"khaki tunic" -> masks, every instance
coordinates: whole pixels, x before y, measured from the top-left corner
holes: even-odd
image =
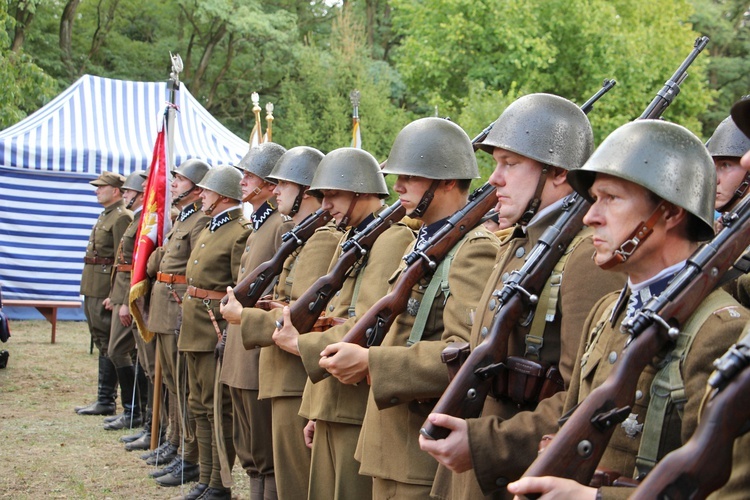
[[[407,312],[400,314],[380,345],[369,349],[369,371],[371,382],[371,391],[355,457],[361,464],[360,473],[382,479],[411,484],[428,486],[432,484],[438,463],[429,455],[421,451],[418,442],[419,430],[425,419],[448,384],[448,373],[440,358],[441,351],[451,342],[468,341],[475,309],[485,285],[487,273],[495,261],[499,243],[495,236],[481,226],[476,228],[460,242],[448,274],[449,296],[438,295],[432,304],[421,340],[407,348],[407,343],[416,317]],[[421,302],[429,281],[425,280],[412,289],[411,299]]]
[[[247,238],[251,230],[249,221],[243,217],[241,207],[231,209],[228,213],[232,220],[222,225],[212,233],[208,224],[202,231],[190,256],[186,270],[188,284],[203,289],[225,292],[227,286],[236,285],[240,262]],[[207,309],[206,303],[201,299],[192,298],[186,293],[183,299],[183,320],[178,341],[178,350],[186,352],[213,352],[218,339]],[[206,301],[215,316],[220,331],[226,327],[226,323],[219,311],[219,299]]]
[[[299,337],[298,345],[304,367],[310,379],[305,388],[300,415],[312,420],[320,419],[332,422],[360,425],[363,419],[369,389],[367,384],[351,385],[342,384],[319,366],[320,352],[328,345],[340,341],[354,324],[375,302],[385,295],[388,289],[388,278],[399,266],[404,251],[415,239],[414,234],[406,225],[399,223],[383,232],[373,245],[365,266],[355,270],[348,276],[341,289],[332,299],[326,311],[326,317],[348,317],[357,278],[362,272],[361,284],[353,314],[347,321],[324,332],[307,334]],[[331,263],[332,267],[338,257],[337,254]]]
[[[260,350],[259,399],[302,395],[307,376],[300,358],[277,347],[274,343],[272,337],[275,327],[275,321],[282,317],[281,309],[269,311],[253,308],[244,308],[242,314],[241,335],[239,339],[246,349]],[[315,231],[305,244],[293,252],[286,260],[273,293],[274,300],[292,303],[314,283],[318,278],[326,273],[340,238],[340,234],[332,222]]]
[[[294,225],[291,219],[274,210],[257,230],[252,232],[247,239],[241,259],[241,265],[239,271],[238,282],[261,264],[271,259],[281,245],[283,234],[292,229]],[[240,332],[240,325],[229,325],[225,351],[222,366],[221,381],[231,387],[242,389],[259,390],[259,385],[258,379],[260,350],[247,350],[243,347]]]
[[[467,419],[470,451],[474,469],[457,475],[443,466],[439,467],[432,492],[434,497],[446,499],[480,498],[493,492],[497,498],[510,497],[504,487],[508,482],[519,478],[537,456],[538,443],[543,435],[557,431],[557,421],[561,414],[565,393],[561,392],[522,412],[511,400],[498,400],[490,396],[486,399],[481,418]],[[567,387],[570,381],[586,317],[595,303],[604,295],[623,286],[626,278],[620,273],[601,270],[591,259],[594,252],[590,237],[585,237],[570,254],[564,270],[554,321],[546,323],[541,360],[558,366]],[[523,267],[524,261],[546,228],[559,217],[561,209],[552,211],[530,225],[526,235],[518,229],[507,239],[503,240],[500,256],[492,271],[477,309],[477,314],[471,335],[471,346],[476,346],[484,339],[483,334],[490,326],[494,315],[492,293],[501,288],[504,274]],[[523,356],[525,351],[524,331],[514,331],[509,338],[508,356]]]
[[[182,221],[177,220],[167,236],[165,244],[152,254],[149,260],[148,274],[155,278],[157,270],[163,273],[179,275],[185,275],[188,259],[192,250],[196,245],[198,236],[211,219],[200,210],[201,202],[196,202],[192,206],[196,211]],[[149,309],[159,314],[150,314],[148,326],[150,331],[167,334],[178,334],[182,321],[182,308],[166,283],[155,281],[152,286]],[[187,284],[171,284],[177,297],[181,300],[187,288]]]
[[[90,258],[103,258],[114,259],[116,248],[131,221],[133,216],[131,212],[125,208],[124,200],[121,200],[104,209],[98,218],[92,229],[87,247],[85,257]],[[111,286],[112,265],[92,264],[84,264],[80,291],[82,295],[92,297],[105,298],[109,297]]]
[[[682,419],[674,407],[668,409],[663,429],[658,458],[679,447],[690,438],[697,426],[699,410],[709,375],[713,370],[713,361],[724,353],[740,336],[750,315],[746,309],[735,302],[736,306],[723,307],[713,312],[698,330],[692,345],[681,365],[686,398]],[[613,323],[605,319],[601,335],[591,339],[591,334],[602,320],[603,313],[617,300],[617,294],[611,294],[600,301],[588,317],[585,328],[588,333],[586,342],[581,344],[578,359],[588,358],[576,366],[565,404],[565,412],[581,401],[595,388],[601,385],[614,369],[628,336],[620,332],[619,326],[625,315],[625,301],[615,315]],[[641,433],[632,438],[628,437],[621,426],[617,426],[600,462],[600,467],[614,470],[627,477],[632,477],[635,470],[635,460],[640,445]],[[656,370],[651,364],[642,373],[637,385],[636,394],[643,394],[635,402],[632,412],[638,415],[638,423],[644,423],[650,398],[650,389]],[[625,498],[633,491],[626,488],[601,488],[603,498]],[[720,290],[713,293],[726,294]]]
[[[142,210],[139,210],[133,214],[133,220],[128,226],[121,239],[118,247],[115,260],[116,264],[125,264],[132,265],[133,261],[133,256],[137,233],[141,222]],[[113,283],[110,295],[110,299],[113,304],[129,304],[129,295],[131,283],[131,271],[117,271],[115,266]]]

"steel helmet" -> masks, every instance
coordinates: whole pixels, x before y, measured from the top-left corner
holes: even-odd
[[[734,122],[730,115],[720,123],[706,144],[709,154],[713,157],[734,157],[741,158],[750,148],[750,138],[739,129]]]
[[[659,120],[636,120],[618,128],[604,140],[583,167],[568,174],[568,180],[575,190],[592,202],[589,191],[597,173],[608,174],[640,185],[668,202],[683,208],[691,215],[700,238],[704,240],[714,237],[713,219],[716,188],[716,174],[713,161],[704,145],[694,134],[682,126]]]
[[[197,186],[204,189],[212,191],[222,196],[233,199],[238,201],[242,199],[242,193],[240,185],[242,175],[236,168],[227,165],[225,166],[219,166],[211,169]]]
[[[314,148],[306,146],[298,146],[288,150],[282,155],[266,178],[268,180],[275,183],[279,180],[291,182],[303,186],[310,186],[315,172],[319,164],[324,157],[323,153]]]
[[[386,174],[403,175],[413,175],[431,179],[447,180],[454,179],[473,179],[479,177],[477,162],[471,140],[463,129],[449,120],[435,117],[429,117],[416,120],[405,126],[396,137],[382,172]]]
[[[495,147],[505,149],[548,165],[569,170],[578,168],[584,164],[594,150],[593,132],[589,120],[579,106],[564,98],[550,94],[537,93],[521,97],[508,106],[494,123],[488,135],[477,147],[491,154]]]
[[[734,104],[731,109],[731,117],[736,125],[746,136],[750,137],[750,96],[745,96]]]
[[[178,174],[190,180],[195,184],[200,183],[206,174],[210,170],[210,166],[204,161],[196,158],[192,158],[182,162],[179,166],[172,171],[173,174]]]
[[[256,147],[251,148],[249,152],[244,156],[237,166],[240,169],[256,175],[264,180],[268,180],[267,177],[281,156],[286,152],[286,148],[278,144],[271,142],[265,142]]]
[[[121,189],[126,190],[130,190],[142,193],[144,192],[143,183],[147,178],[147,173],[143,170],[138,170],[140,171],[135,171],[129,174],[122,186]]]
[[[327,154],[320,162],[310,185],[309,193],[317,197],[323,197],[322,191],[327,189],[348,191],[356,193],[375,194],[382,198],[388,197],[388,189],[377,161],[371,154],[364,150],[346,147],[334,150]]]

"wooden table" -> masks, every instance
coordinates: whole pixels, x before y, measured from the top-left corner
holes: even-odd
[[[37,300],[6,299],[2,301],[4,307],[34,307],[51,323],[51,343],[55,344],[56,336],[57,308],[81,308],[81,301],[59,301]]]

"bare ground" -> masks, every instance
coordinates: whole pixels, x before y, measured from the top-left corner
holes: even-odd
[[[12,338],[0,347],[10,352],[8,368],[0,370],[0,498],[24,499],[57,498],[133,499],[170,498],[186,493],[192,485],[174,488],[159,487],[147,474],[154,469],[139,458],[141,452],[127,452],[117,438],[132,431],[105,431],[102,427],[102,417],[76,415],[73,406],[90,403],[96,397],[97,353],[89,354],[90,335],[84,322],[59,322],[56,343],[50,345],[50,325],[45,321],[35,321],[11,321]],[[235,464],[233,498],[249,498],[248,480],[243,470]]]

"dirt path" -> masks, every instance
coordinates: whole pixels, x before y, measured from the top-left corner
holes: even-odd
[[[25,499],[56,498],[135,499],[171,498],[180,495],[180,488],[159,487],[147,474],[152,468],[139,458],[140,452],[126,452],[117,439],[130,431],[105,431],[102,427],[102,417],[76,415],[73,410],[74,406],[92,402],[95,396],[97,369],[96,354],[89,355],[89,335],[84,322],[58,322],[57,343],[50,344],[49,324],[44,321],[11,321],[12,339],[6,344],[0,344],[0,348],[10,351],[8,367],[0,372],[0,498]],[[233,496],[237,498],[249,498],[248,476],[235,464]]]

